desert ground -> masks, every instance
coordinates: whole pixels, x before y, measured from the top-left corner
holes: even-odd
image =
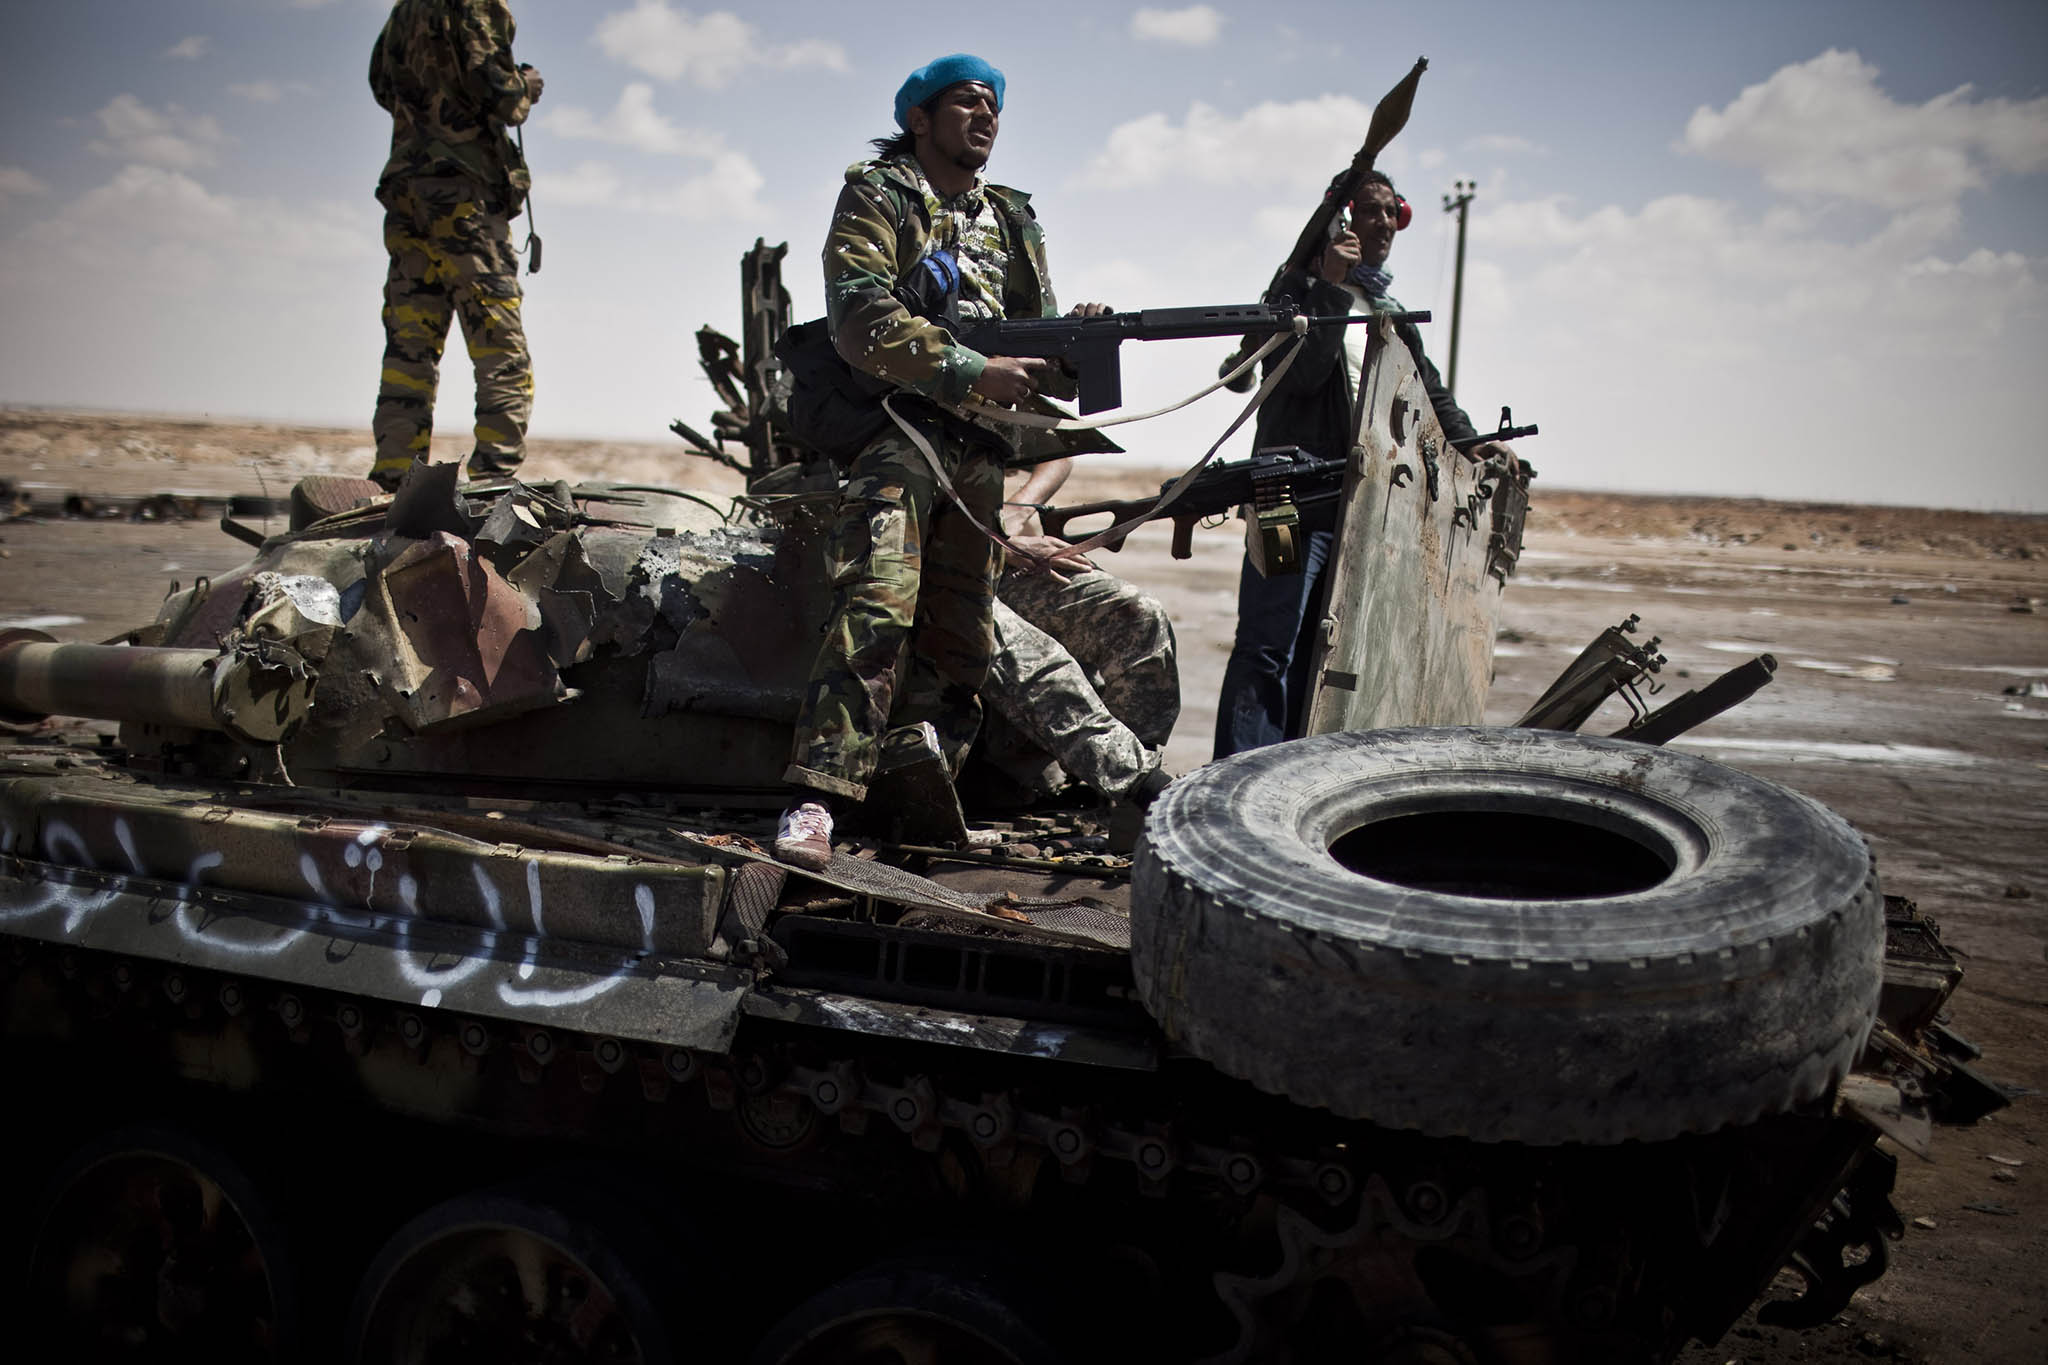
[[[1829,1326],[1800,1335],[1742,1323],[1716,1346],[1691,1348],[1687,1365],[1790,1360],[2039,1361],[2048,1354],[2048,845],[2048,517],[1718,499],[1624,496],[1556,490],[1537,480],[1521,567],[1506,589],[1488,722],[1511,723],[1588,640],[1633,612],[1669,657],[1663,684],[1671,697],[1763,652],[1777,656],[1777,679],[1757,696],[1677,744],[1803,791],[1842,812],[1873,841],[1887,892],[1912,897],[1967,959],[1968,974],[1952,1005],[1953,1027],[1983,1048],[1982,1071],[2014,1089],[2014,1105],[1968,1129],[1940,1129],[1932,1163],[1903,1154],[1895,1201],[1908,1226],[1887,1274]],[[284,494],[306,472],[361,474],[371,462],[367,432],[162,417],[0,409],[0,556],[0,628],[30,626],[66,640],[103,640],[150,619],[167,589],[239,564],[248,550],[204,518],[142,521],[45,515],[65,494]],[[1102,563],[1154,592],[1171,611],[1180,639],[1184,705],[1167,764],[1182,773],[1208,759],[1217,688],[1231,639],[1240,525],[1201,528],[1191,560],[1172,560],[1164,527],[1147,527]],[[739,477],[667,440],[616,442],[534,441],[526,470],[534,480],[598,478],[736,490]],[[1079,470],[1063,501],[1143,495],[1171,472],[1106,466]],[[1585,729],[1611,731],[1627,718],[1613,701]],[[465,445],[450,439],[435,454],[456,459]]]

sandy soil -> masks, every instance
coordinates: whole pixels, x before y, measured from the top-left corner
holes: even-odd
[[[2048,601],[2048,519],[1892,508],[1604,495],[1551,490],[1538,481],[1521,570],[1507,590],[1489,721],[1510,723],[1599,629],[1635,612],[1664,645],[1671,696],[1765,651],[1780,660],[1775,683],[1680,744],[1807,792],[1845,814],[1873,841],[1888,891],[1915,898],[1968,960],[1968,977],[1953,1006],[1953,1025],[1983,1047],[1986,1073],[2036,1093],[2048,1090]],[[1687,1365],[1805,1360],[2036,1361],[2048,1357],[2048,1119],[2038,1093],[1972,1128],[1939,1132],[1935,1163],[1903,1157],[1895,1200],[1910,1226],[1889,1273],[1828,1327],[1797,1335],[1743,1324],[1716,1346],[1689,1351]],[[362,473],[371,459],[364,431],[0,409],[0,480],[44,506],[57,491],[283,493],[304,472]],[[0,627],[33,625],[65,640],[101,640],[148,619],[170,586],[241,563],[246,550],[207,522],[29,519],[0,522]],[[1164,528],[1148,528],[1104,564],[1155,592],[1173,613],[1182,646],[1184,711],[1169,750],[1169,766],[1182,772],[1206,760],[1233,616],[1239,527],[1201,529],[1190,561],[1171,560]],[[661,440],[642,443],[535,441],[529,474],[737,488],[738,477]],[[1077,473],[1068,500],[1141,495],[1165,473],[1099,467]],[[1587,731],[1621,725],[1616,702]],[[464,447],[451,439],[435,453],[452,460]]]

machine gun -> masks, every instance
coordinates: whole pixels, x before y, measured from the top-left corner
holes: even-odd
[[[1199,522],[1248,504],[1258,509],[1262,531],[1257,541],[1266,551],[1262,573],[1289,572],[1299,567],[1298,527],[1301,509],[1317,510],[1334,502],[1342,488],[1346,461],[1341,458],[1319,459],[1294,446],[1262,449],[1245,459],[1214,464],[1201,472],[1164,515],[1175,522],[1171,554],[1178,560],[1192,557],[1191,530]],[[1113,525],[1144,514],[1156,505],[1158,499],[1112,500],[1040,509],[1040,521],[1047,534],[1074,542],[1082,537],[1067,535],[1070,521],[1107,513]],[[1121,537],[1106,543],[1110,549],[1121,549]],[[1161,485],[1162,494],[1172,484],[1169,480]]]
[[[1087,414],[1118,406],[1122,403],[1119,346],[1126,340],[1144,341],[1239,335],[1266,336],[1290,331],[1301,316],[1296,306],[1286,302],[1154,309],[1081,317],[993,320],[967,326],[958,333],[959,344],[985,355],[1061,359],[1078,376],[1079,412]],[[1307,316],[1307,326],[1340,326],[1374,320],[1375,313],[1334,316]],[[1430,315],[1427,311],[1387,315],[1399,322],[1427,322]]]
[[[1268,447],[1246,459],[1215,464],[1202,471],[1174,503],[1158,516],[1172,518],[1175,524],[1171,553],[1177,560],[1192,557],[1192,530],[1197,523],[1244,506],[1258,532],[1248,538],[1248,550],[1261,574],[1290,573],[1299,568],[1301,513],[1314,512],[1333,504],[1342,491],[1347,461],[1341,458],[1318,458],[1296,447]],[[1047,534],[1074,542],[1084,537],[1066,534],[1070,522],[1107,513],[1112,526],[1146,514],[1157,505],[1157,497],[1039,508],[1040,522]],[[1499,429],[1450,442],[1461,453],[1488,442],[1502,442],[1538,434],[1537,425],[1513,426],[1509,410],[1503,407]],[[1122,536],[1105,543],[1109,549],[1121,549]],[[1173,484],[1169,480],[1161,485],[1162,493]]]

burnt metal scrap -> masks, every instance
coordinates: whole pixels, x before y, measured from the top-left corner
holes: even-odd
[[[53,518],[116,520],[143,522],[189,521],[210,517],[284,517],[289,500],[262,495],[208,493],[179,490],[162,490],[140,493],[111,493],[87,491],[68,486],[0,478],[0,519]]]
[[[786,412],[790,381],[773,347],[790,325],[791,300],[781,281],[781,264],[788,251],[787,242],[771,247],[759,238],[741,259],[742,340],[737,341],[709,325],[700,328],[696,335],[701,369],[723,407],[712,412],[710,438],[678,419],[670,427],[697,454],[747,473],[753,482],[784,466],[802,463],[813,456],[786,434]],[[725,450],[727,444],[744,446],[748,457],[743,463]]]

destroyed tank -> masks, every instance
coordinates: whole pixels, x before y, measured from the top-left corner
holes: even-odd
[[[1450,460],[1403,347],[1376,330],[1310,737],[1207,766],[1168,787],[1131,843],[1125,809],[1081,803],[964,816],[985,838],[964,849],[942,799],[878,801],[818,874],[766,859],[799,690],[827,603],[821,548],[831,492],[720,496],[648,487],[457,483],[454,466],[419,467],[394,498],[353,480],[306,480],[290,519],[243,568],[169,597],[155,620],[108,646],[0,635],[0,709],[116,722],[96,739],[14,740],[0,758],[0,991],[9,1069],[9,1317],[34,1358],[147,1360],[948,1362],[1661,1360],[1727,1329],[1789,1264],[1804,1291],[1763,1311],[1783,1325],[1823,1323],[1885,1266],[1893,1162],[1878,1137],[1924,1151],[1929,1116],[1965,1119],[1988,1103],[1932,1021],[1959,973],[1927,920],[1882,898],[1866,843],[1830,811],[1765,781],[1636,739],[1478,725],[1498,598],[1515,565],[1528,471]],[[731,349],[734,429],[788,483],[763,391],[768,330]],[[749,254],[750,321],[778,307],[774,250]],[[1560,683],[1627,682],[1623,646]]]

